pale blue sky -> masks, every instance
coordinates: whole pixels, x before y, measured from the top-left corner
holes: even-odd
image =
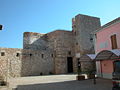
[[[101,23],[102,25],[120,16],[120,0],[0,0],[0,25],[1,23],[4,27],[2,31],[0,31],[0,47],[18,48],[22,48],[23,46],[23,32],[34,32],[45,33],[50,32],[56,29],[60,29],[71,30],[71,20],[75,15],[80,14],[84,14],[92,16],[100,17],[101,19]]]

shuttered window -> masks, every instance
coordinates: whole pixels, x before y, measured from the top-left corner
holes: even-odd
[[[117,42],[116,35],[112,35],[111,38],[111,43],[112,49],[117,49]]]

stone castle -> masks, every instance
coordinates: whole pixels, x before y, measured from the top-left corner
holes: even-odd
[[[72,19],[72,31],[58,30],[56,30],[52,32],[44,34],[37,33],[31,32],[24,32],[23,39],[23,49],[9,48],[0,48],[0,76],[5,77],[3,78],[10,77],[15,77],[28,76],[32,76],[46,74],[61,74],[77,72],[78,64],[78,59],[79,59],[81,55],[94,53],[94,43],[93,36],[92,32],[96,30],[101,27],[99,18],[85,15],[79,14]]]

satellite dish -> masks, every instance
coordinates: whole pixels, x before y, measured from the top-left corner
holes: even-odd
[[[0,25],[0,29],[1,31],[3,26],[1,25]]]

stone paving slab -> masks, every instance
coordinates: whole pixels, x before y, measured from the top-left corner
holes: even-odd
[[[26,85],[37,84],[50,83],[61,82],[75,80],[76,79],[76,75],[72,74],[74,75],[53,75],[39,76],[23,77],[9,79],[10,84],[9,82],[9,88],[15,88],[19,85]]]
[[[92,78],[91,80],[89,80],[77,81],[76,79],[76,75],[51,75],[47,76],[42,76],[26,77],[14,78],[9,80],[10,84],[9,82],[9,86],[8,90],[16,90],[11,88],[17,88],[17,90],[111,90],[112,86],[111,80],[101,79],[97,79],[97,84],[95,85],[94,86]]]
[[[8,90],[8,88],[6,87],[0,86],[0,90]]]
[[[18,89],[16,90],[111,90],[112,87],[111,82],[110,80],[98,79],[97,80],[97,84],[95,85],[93,84],[93,80],[89,80],[79,81],[74,80],[72,81],[59,82],[53,83],[40,84],[26,85],[21,85],[17,87]]]

